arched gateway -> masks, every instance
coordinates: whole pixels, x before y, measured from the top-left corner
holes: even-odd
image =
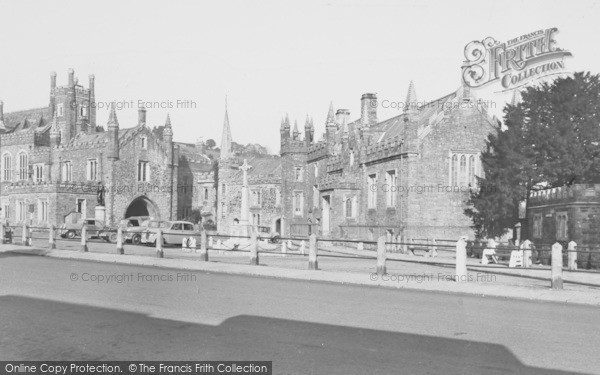
[[[132,201],[127,208],[125,212],[124,218],[135,216],[149,216],[155,219],[160,219],[160,211],[155,203],[153,202],[145,196],[139,196]]]

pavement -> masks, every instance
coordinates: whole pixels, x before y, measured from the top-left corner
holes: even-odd
[[[27,360],[140,361],[192,360],[273,361],[273,374],[337,374],[351,375],[376,374],[447,374],[451,375],[524,374],[555,375],[600,373],[598,307],[591,306],[510,299],[382,287],[371,287],[325,282],[195,271],[26,255],[9,251],[0,254],[0,360],[23,361]],[[178,259],[157,259],[146,257],[148,261],[172,263]],[[94,258],[114,256],[110,254],[75,254]],[[327,274],[335,272],[317,271],[313,274]],[[253,269],[269,269],[274,267],[264,266]],[[137,256],[119,256],[124,260]],[[185,260],[187,264],[201,263]]]
[[[206,272],[334,283],[352,285],[436,292],[457,293],[491,297],[513,298],[540,301],[600,306],[600,272],[563,272],[564,290],[551,290],[550,285],[550,269],[546,267],[527,269],[511,269],[501,266],[482,266],[474,259],[469,259],[468,282],[453,282],[453,259],[447,255],[434,258],[388,253],[387,275],[377,275],[373,251],[342,248],[338,246],[326,246],[319,249],[319,270],[307,270],[307,256],[292,249],[288,254],[274,253],[260,253],[260,266],[248,265],[248,252],[209,251],[210,262],[201,261],[197,253],[185,252],[178,248],[165,248],[165,258],[157,258],[152,247],[125,245],[125,255],[116,254],[115,245],[111,244],[89,242],[89,252],[79,252],[79,241],[58,241],[59,250],[46,250],[43,239],[35,240],[32,247],[7,244],[0,246],[0,252],[26,253],[60,259],[69,259]]]

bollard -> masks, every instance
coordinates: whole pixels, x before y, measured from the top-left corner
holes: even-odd
[[[0,244],[4,244],[5,242],[5,230],[4,223],[0,222]]]
[[[116,246],[117,254],[124,254],[123,237],[123,231],[121,227],[118,227],[117,232],[117,241]]]
[[[51,250],[56,249],[55,232],[55,228],[53,224],[49,226],[49,249]]]
[[[300,253],[303,255],[307,254],[306,253],[306,244],[304,240],[302,240],[300,244]]]
[[[258,247],[257,230],[256,228],[252,228],[250,242],[250,264],[253,265],[257,265],[259,264],[258,253]]]
[[[402,235],[401,238],[402,238],[401,243],[402,241],[402,253],[404,254],[408,254],[408,246],[407,242],[408,240],[406,235]]]
[[[318,270],[317,248],[317,238],[315,234],[311,234],[309,237],[309,263],[308,268],[311,270]]]
[[[455,281],[458,282],[468,281],[467,272],[467,267],[466,260],[467,262],[466,241],[467,237],[462,235],[456,244],[456,254],[455,277]]]
[[[158,229],[157,233],[156,242],[156,256],[159,258],[163,258],[164,256],[163,243],[163,234],[162,229]]]
[[[282,254],[286,254],[287,252],[287,244],[285,240],[283,240],[281,244],[281,252]]]
[[[28,228],[27,224],[24,223],[22,229],[22,235],[21,244],[24,246],[28,246]]]
[[[552,289],[558,290],[563,289],[562,269],[563,263],[562,252],[563,248],[561,244],[557,242],[552,246],[551,261],[551,285]]]
[[[359,242],[357,246],[357,250],[361,251],[364,250],[364,244],[363,242]]]
[[[214,246],[213,238],[211,235],[208,239],[208,246],[209,248],[213,248]]]
[[[200,259],[203,261],[208,261],[208,257],[207,240],[207,235],[205,230],[204,229],[201,233],[200,253]]]
[[[83,225],[81,231],[81,247],[80,251],[83,252],[88,252],[87,237],[87,229],[86,225]]]
[[[532,243],[530,240],[527,239],[520,243],[520,249],[522,249],[523,253],[523,268],[527,268],[531,267],[532,263],[531,259],[532,255],[532,253],[531,249]]]
[[[578,269],[577,262],[577,245],[575,241],[570,241],[568,244],[568,251],[567,255],[568,263],[568,270],[572,271]]]
[[[386,274],[386,238],[385,236],[381,236],[378,240],[377,245],[377,275],[381,276],[385,274]]]

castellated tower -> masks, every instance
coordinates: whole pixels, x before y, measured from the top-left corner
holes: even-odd
[[[313,142],[314,127],[308,116],[305,127],[304,139],[301,139],[296,120],[292,133],[290,134],[291,129],[289,118],[287,114],[285,118],[282,122],[280,130],[281,134],[281,148],[282,184],[281,193],[282,215],[285,221],[282,224],[282,231],[284,235],[290,232],[290,226],[295,225],[305,225],[310,223],[312,212],[309,212],[305,203],[309,196],[309,192],[307,160],[308,149]]]
[[[95,79],[93,75],[89,75],[89,86],[87,89],[80,85],[76,77],[73,69],[69,69],[68,74],[68,81],[66,86],[57,86],[56,73],[52,72],[50,78],[50,98],[49,109],[51,119],[56,115],[60,137],[60,144],[66,144],[79,133],[94,133],[96,129]]]

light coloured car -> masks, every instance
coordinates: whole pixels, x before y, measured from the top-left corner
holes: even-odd
[[[166,221],[168,222],[163,222],[159,225],[149,226],[142,237],[142,243],[151,244],[155,244],[157,234],[159,227],[163,232],[163,244],[170,244],[181,245],[183,238],[195,237],[198,242],[200,239],[200,232],[196,226],[193,223],[185,221]]]

